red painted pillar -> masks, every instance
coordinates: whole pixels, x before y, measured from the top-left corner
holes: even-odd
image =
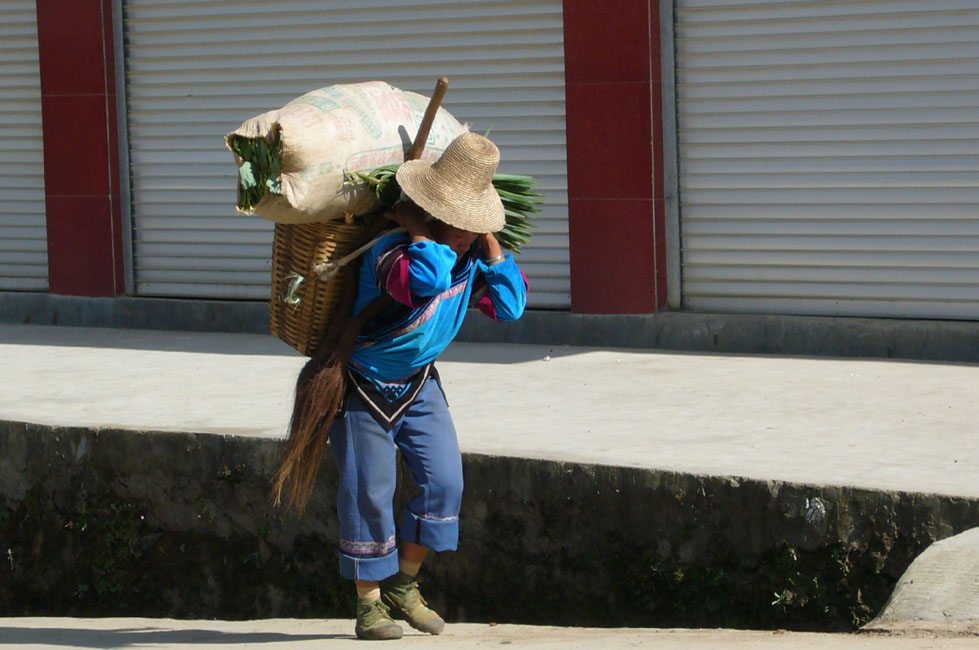
[[[49,274],[50,293],[87,296],[116,296],[124,293],[124,277],[117,138],[115,81],[111,0],[37,0],[37,19],[41,81]]]
[[[564,0],[568,176],[572,309],[575,313],[652,313],[666,304],[665,250],[662,169],[662,117],[658,3],[654,0],[622,0],[613,5],[585,0]]]

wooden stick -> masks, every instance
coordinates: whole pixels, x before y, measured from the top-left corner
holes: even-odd
[[[424,150],[425,144],[439,107],[448,87],[449,83],[447,77],[442,76],[437,82],[412,146],[407,158],[407,160],[415,160],[419,158]]]

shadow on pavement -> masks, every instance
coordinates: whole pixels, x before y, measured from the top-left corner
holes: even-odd
[[[272,356],[302,356],[279,339],[270,335],[252,334],[234,334],[207,332],[193,332],[162,330],[117,329],[34,325],[0,325],[0,345],[48,346],[73,348],[77,347],[219,354]]]
[[[65,347],[210,354],[225,354],[247,356],[277,356],[303,358],[299,353],[272,335],[247,334],[230,334],[207,332],[183,332],[164,330],[139,330],[29,325],[0,325],[0,345]],[[453,343],[440,358],[447,361],[494,363],[510,364],[541,360],[546,356],[556,357],[569,356],[597,349],[563,346],[505,344]],[[631,352],[654,352],[651,350],[631,350]]]
[[[103,328],[0,324],[0,345],[72,347],[254,356],[305,357],[272,335]],[[935,366],[966,366],[979,367],[979,362],[897,358],[807,355],[795,354],[704,351],[660,348],[624,348],[508,343],[473,342],[453,342],[439,358],[443,361],[500,364],[516,364],[577,355],[598,351],[636,355],[664,355],[707,358],[716,357],[771,359],[804,359],[829,362],[842,361],[862,361]]]
[[[154,645],[181,647],[185,645],[202,644],[220,644],[239,645],[257,643],[283,643],[316,640],[352,640],[356,638],[353,634],[293,634],[262,632],[230,632],[202,629],[185,629],[133,628],[111,629],[60,628],[0,627],[0,647],[40,645],[110,649],[136,646],[143,647]]]

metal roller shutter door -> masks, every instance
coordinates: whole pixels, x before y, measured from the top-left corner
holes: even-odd
[[[36,17],[36,4],[34,0],[8,1],[0,5],[0,88],[4,89],[0,97],[0,290],[48,290],[48,279],[40,77]]]
[[[444,106],[478,133],[492,128],[491,136],[502,150],[501,172],[528,173],[540,179],[549,200],[531,244],[519,259],[532,284],[532,306],[566,308],[570,303],[568,255],[562,2],[558,0],[515,2],[453,0],[418,2],[393,0],[256,2],[129,0],[124,5],[128,115],[136,293],[149,296],[192,296],[212,298],[268,298],[272,225],[262,219],[235,214],[235,168],[222,136],[251,116],[282,105],[308,90],[331,84],[382,79],[404,89],[429,94],[438,75],[449,76],[451,84]]]
[[[677,0],[676,9],[677,100],[683,305],[691,310],[966,319],[979,319],[979,4],[973,0],[857,0],[845,1]]]

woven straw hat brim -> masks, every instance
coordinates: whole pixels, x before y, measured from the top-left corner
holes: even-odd
[[[447,182],[445,177],[427,161],[414,160],[404,163],[396,173],[396,178],[403,191],[412,201],[439,220],[461,229],[477,233],[488,233],[500,231],[506,224],[504,207],[498,193],[491,183],[478,190],[459,186],[455,183]]]

